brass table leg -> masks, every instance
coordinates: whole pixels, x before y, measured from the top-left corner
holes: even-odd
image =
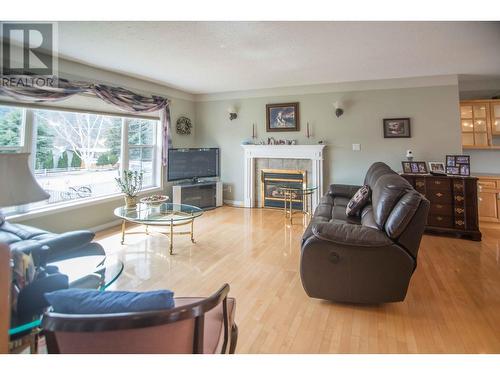
[[[312,207],[312,193],[310,194],[308,199],[310,199],[310,205],[308,207],[309,211],[309,215],[311,219],[313,213],[312,210],[313,212]]]
[[[284,201],[283,199],[284,204],[284,208],[285,220],[287,219],[287,194],[286,190],[283,191],[283,195]]]
[[[125,230],[126,220],[122,220],[122,232],[121,243],[123,246],[124,242],[125,234]]]
[[[145,230],[147,236],[148,234],[149,236],[148,225],[146,225],[146,226],[146,232]]]
[[[194,236],[194,219],[192,216],[191,221],[191,242],[194,243],[195,243]]]
[[[170,226],[170,247],[169,251],[172,256],[173,253],[173,223],[173,219],[171,219]]]
[[[290,223],[292,226],[293,218],[293,204],[292,197],[292,193],[290,190],[289,194],[290,204]]]

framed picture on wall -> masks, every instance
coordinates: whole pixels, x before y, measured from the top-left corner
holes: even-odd
[[[299,110],[299,105],[298,101],[293,103],[269,104],[266,105],[266,130],[269,132],[292,131],[300,131]]]
[[[410,118],[394,118],[390,119],[383,119],[383,130],[384,138],[411,138]]]

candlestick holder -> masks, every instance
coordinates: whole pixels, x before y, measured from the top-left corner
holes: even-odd
[[[257,138],[256,127],[255,123],[253,123],[252,126],[252,139],[256,139]]]

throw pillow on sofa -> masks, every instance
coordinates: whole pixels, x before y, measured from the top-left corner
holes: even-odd
[[[150,311],[169,309],[174,307],[173,292],[168,290],[161,290],[145,292],[111,291],[103,291],[73,288],[73,289],[60,290],[49,293],[45,293],[45,297],[56,313],[73,314],[103,314]]]
[[[350,216],[354,216],[358,214],[363,207],[369,202],[371,194],[371,190],[368,185],[364,185],[358,190],[348,203],[346,207],[346,215]]]

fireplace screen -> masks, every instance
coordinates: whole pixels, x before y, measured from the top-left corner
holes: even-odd
[[[307,184],[306,171],[298,170],[266,169],[262,169],[261,172],[261,202],[264,207],[279,208],[284,208],[284,202],[283,187],[300,189],[305,188]],[[292,193],[292,208],[298,210],[303,210],[303,196]]]

